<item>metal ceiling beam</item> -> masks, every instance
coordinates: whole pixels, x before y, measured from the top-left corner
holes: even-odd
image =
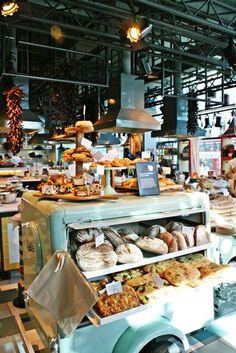
[[[141,4],[147,6],[147,7],[151,7],[156,9],[167,13],[181,18],[200,25],[203,25],[216,30],[222,33],[236,37],[236,31],[233,29],[227,28],[221,25],[211,22],[213,21],[208,21],[193,15],[187,14],[185,12],[177,10],[172,6],[173,7],[163,5],[156,2],[154,2],[150,0],[135,0],[135,3]]]
[[[205,63],[213,64],[218,66],[228,68],[228,64],[212,59],[195,54],[187,52],[174,49],[166,47],[162,45],[160,45],[150,44],[149,47],[162,52],[166,52],[172,54],[180,55],[182,57],[190,57],[188,58],[199,60]],[[158,54],[157,55],[158,57]]]
[[[67,29],[86,34],[93,36],[94,36],[94,38],[100,37],[112,40],[120,41],[120,36],[116,35],[110,33],[102,32],[74,25],[66,24],[62,22],[58,22],[53,20],[45,19],[41,17],[39,18],[22,14],[19,13],[18,16],[19,18],[24,20],[25,21],[34,22],[38,23],[52,26],[57,25],[63,28]]]

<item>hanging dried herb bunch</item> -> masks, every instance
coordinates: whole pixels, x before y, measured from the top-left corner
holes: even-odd
[[[8,121],[9,131],[7,134],[7,141],[10,145],[11,151],[15,156],[20,151],[23,145],[24,137],[22,120],[23,116],[22,103],[22,99],[25,95],[24,91],[18,86],[14,86],[3,93],[6,97],[6,118]]]
[[[187,130],[188,134],[195,135],[197,131],[198,127],[198,107],[197,94],[195,90],[191,90],[188,94],[188,97],[191,99],[188,99],[188,113]]]

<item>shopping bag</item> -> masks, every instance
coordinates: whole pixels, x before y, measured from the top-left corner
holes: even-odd
[[[73,333],[87,312],[93,307],[97,300],[97,294],[67,252],[58,252],[60,251],[54,253],[27,290],[26,294],[52,314],[65,335],[68,336]]]

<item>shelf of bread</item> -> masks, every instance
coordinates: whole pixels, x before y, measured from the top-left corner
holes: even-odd
[[[88,312],[87,316],[95,326],[104,325],[137,313],[147,310],[155,310],[154,308],[173,301],[182,300],[185,295],[192,295],[192,291],[199,286],[206,285],[213,287],[222,282],[222,278],[227,278],[230,282],[235,276],[236,270],[233,266],[216,264],[203,255],[200,250],[194,253],[184,254],[180,256],[156,262],[131,269],[126,269],[120,272],[115,272],[110,275],[89,282],[99,295],[98,300],[94,307]]]
[[[163,255],[159,255],[155,256],[152,254],[146,252],[142,260],[138,262],[134,263],[124,264],[118,264],[112,267],[107,268],[99,270],[91,271],[83,271],[83,273],[87,279],[93,279],[101,276],[110,275],[108,274],[124,271],[151,264],[159,261],[163,261],[168,260],[173,258],[190,254],[202,251],[209,251],[211,248],[211,243],[207,243],[199,246],[195,246],[191,248],[189,248],[185,250],[180,250],[176,252]]]

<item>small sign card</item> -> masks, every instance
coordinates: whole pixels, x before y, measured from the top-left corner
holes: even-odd
[[[87,173],[84,174],[86,175],[88,184],[92,184],[94,180],[94,176],[91,175]]]
[[[150,157],[150,151],[142,151],[141,156],[143,159],[149,159]]]
[[[94,155],[94,159],[97,161],[99,161],[103,159],[104,158],[104,154],[99,151],[96,151]]]
[[[120,281],[114,281],[114,282],[106,284],[106,289],[107,295],[111,295],[119,293],[123,291],[122,289],[122,285]]]
[[[103,244],[104,244],[104,233],[99,234],[96,238],[95,236],[95,247],[97,247]]]
[[[137,163],[136,164],[136,170],[138,182],[139,194],[141,196],[154,195],[158,195],[160,194],[158,178],[157,174],[156,163],[154,162],[139,162]]]
[[[97,165],[97,174],[100,175],[104,175],[104,165]]]
[[[81,145],[89,149],[90,149],[91,145],[92,145],[92,141],[89,140],[83,137],[81,141]]]

